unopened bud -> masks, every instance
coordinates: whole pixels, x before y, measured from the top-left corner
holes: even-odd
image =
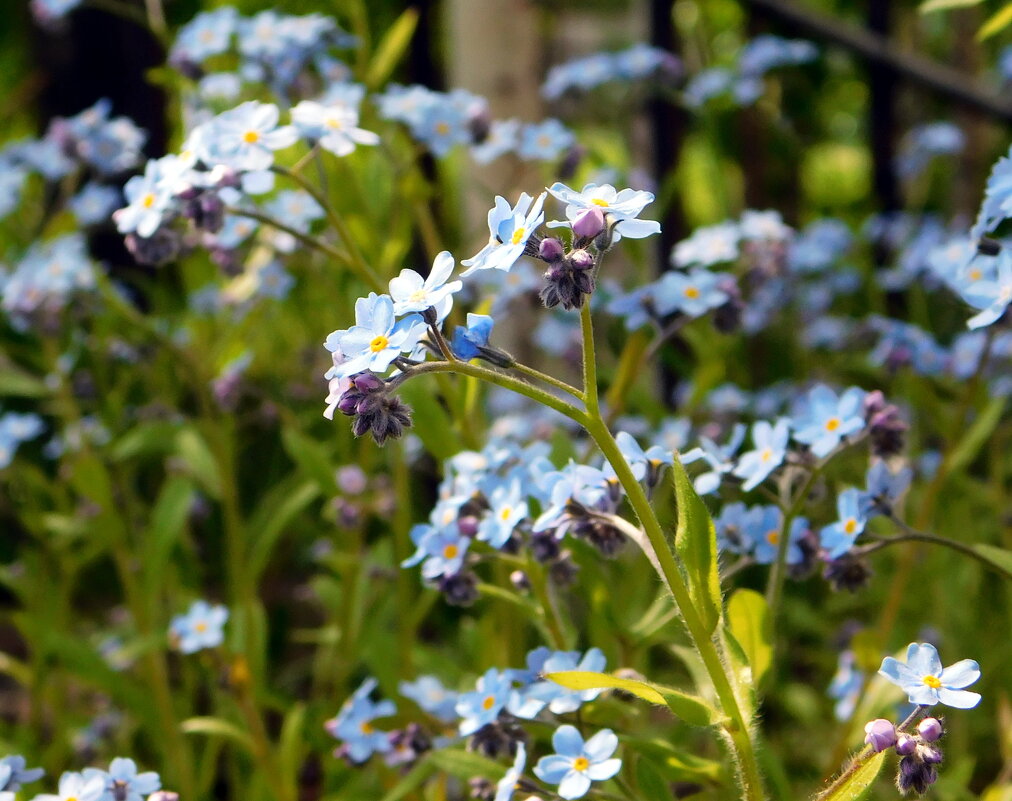
[[[601,208],[597,206],[593,206],[580,212],[572,224],[572,230],[576,236],[587,239],[591,239],[595,237],[603,231],[605,227],[605,216]]]
[[[922,720],[919,724],[917,730],[919,735],[927,742],[933,742],[939,740],[944,730],[941,723],[937,718],[929,717]]]
[[[897,736],[894,724],[886,719],[876,719],[866,724],[865,729],[866,734],[865,743],[870,746],[877,752],[881,752],[895,745],[897,741]]]
[[[917,739],[907,734],[903,734],[898,737],[895,749],[900,756],[907,756],[915,752],[917,745]]]
[[[573,267],[578,270],[586,270],[591,268],[594,264],[594,256],[588,251],[583,249],[574,251],[570,255],[570,261]]]
[[[539,245],[539,257],[548,262],[555,262],[560,260],[564,254],[564,247],[561,241],[553,237],[549,237],[542,240]]]

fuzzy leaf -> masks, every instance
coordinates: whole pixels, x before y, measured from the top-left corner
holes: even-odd
[[[678,521],[675,540],[676,549],[688,576],[689,587],[694,605],[709,634],[714,631],[720,619],[721,609],[721,597],[717,561],[717,548],[715,528],[707,508],[695,490],[680,460],[676,458],[672,470],[677,506]]]
[[[921,13],[929,13],[954,9],[955,8],[969,7],[981,4],[984,0],[927,0],[919,6],[918,11]]]
[[[866,796],[880,771],[888,751],[884,751],[873,756],[865,762],[845,780],[837,785],[835,784],[826,791],[818,795],[814,801],[859,801]]]
[[[608,674],[585,671],[561,671],[553,673],[545,674],[545,678],[571,690],[619,689],[654,704],[665,705],[678,717],[691,725],[706,726],[718,722],[719,716],[715,710],[699,698],[675,689],[645,681],[621,678]]]
[[[727,619],[730,630],[746,654],[752,673],[753,683],[758,685],[771,665],[773,651],[771,642],[772,636],[770,620],[766,600],[760,593],[747,589],[739,589],[731,597],[727,606]]]
[[[431,752],[429,759],[433,765],[445,772],[463,779],[467,779],[477,776],[483,776],[494,781],[502,778],[506,771],[505,767],[476,753],[458,749],[442,749]]]

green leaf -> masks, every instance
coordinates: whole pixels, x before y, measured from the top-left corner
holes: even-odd
[[[463,779],[482,776],[496,782],[507,772],[505,767],[476,753],[459,749],[441,749],[430,753],[429,759],[435,767],[445,772]]]
[[[400,801],[418,788],[438,770],[428,756],[421,760],[386,794],[382,797],[381,801]]]
[[[282,433],[282,441],[286,452],[292,460],[308,478],[313,479],[323,491],[332,492],[335,488],[335,467],[332,462],[325,447],[318,441],[305,435],[291,426],[286,426]]]
[[[729,599],[726,615],[729,628],[745,653],[752,671],[753,682],[758,685],[770,667],[773,655],[771,623],[766,600],[760,593],[747,589],[739,589]]]
[[[178,423],[163,421],[153,421],[139,424],[128,430],[111,445],[109,449],[110,458],[114,461],[123,461],[138,456],[169,453],[173,450],[180,427]]]
[[[816,797],[816,801],[859,801],[866,796],[871,786],[879,774],[888,751],[884,751],[871,757],[841,782],[835,783],[828,789]]]
[[[250,539],[252,543],[249,558],[249,573],[251,580],[256,581],[266,567],[274,547],[292,521],[310,505],[320,494],[320,489],[314,480],[292,486],[287,482],[280,485],[266,495],[249,523]]]
[[[296,703],[285,716],[282,724],[277,747],[279,766],[283,784],[293,788],[298,787],[298,776],[306,748],[305,731],[306,705],[302,703]]]
[[[636,785],[640,798],[647,799],[651,801],[665,801],[673,798],[671,786],[661,775],[653,764],[641,756],[636,760]]]
[[[43,381],[21,370],[10,363],[5,361],[0,367],[0,396],[38,398],[48,394],[48,389]]]
[[[209,717],[195,717],[187,719],[180,724],[180,729],[186,734],[200,734],[212,737],[218,737],[227,739],[241,746],[251,754],[255,753],[251,736],[233,723],[220,718]]]
[[[221,494],[221,479],[217,463],[208,445],[201,435],[194,428],[184,428],[177,433],[175,441],[176,451],[193,477],[209,495],[217,499]]]
[[[1012,2],[1010,2],[988,19],[981,28],[977,35],[977,39],[981,41],[991,37],[1000,32],[1010,25],[1012,25]]]
[[[1012,551],[994,545],[978,543],[971,546],[974,551],[978,554],[980,558],[991,565],[1006,578],[1012,579]]]
[[[919,13],[929,13],[965,7],[970,7],[981,4],[984,0],[926,0],[918,7]]]
[[[146,556],[144,561],[149,580],[154,587],[161,585],[156,576],[156,572],[163,570],[172,550],[184,530],[192,505],[195,489],[190,479],[180,476],[170,476],[164,483],[151,514],[148,535],[145,541]]]
[[[370,65],[365,82],[368,88],[377,89],[384,84],[405,54],[416,29],[419,17],[418,9],[408,8],[398,18],[385,33],[377,48]]]
[[[695,607],[709,634],[714,631],[720,619],[721,600],[715,528],[707,508],[695,490],[680,460],[676,457],[672,470],[677,506],[678,521],[675,539],[676,549],[687,572],[690,592]]]
[[[691,725],[706,726],[719,722],[719,714],[700,698],[675,689],[645,681],[621,678],[608,674],[585,671],[561,671],[553,673],[545,674],[545,678],[571,690],[619,689],[654,704],[667,706],[675,715]]]
[[[1005,398],[993,398],[979,415],[963,436],[958,446],[953,452],[948,464],[947,469],[950,473],[959,471],[973,460],[981,448],[988,440],[1001,420],[1006,402]],[[1012,3],[1007,8],[1010,12],[1010,22],[1012,22]]]

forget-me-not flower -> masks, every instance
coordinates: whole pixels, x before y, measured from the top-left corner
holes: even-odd
[[[697,269],[687,273],[672,271],[666,272],[654,285],[653,297],[655,309],[660,315],[664,316],[678,311],[692,318],[700,317],[708,311],[721,306],[727,301],[729,296],[720,286],[721,277],[702,269]]]
[[[580,798],[589,791],[592,781],[604,781],[616,775],[621,768],[622,760],[611,757],[618,745],[618,737],[609,729],[601,730],[585,742],[577,729],[569,724],[559,727],[553,735],[552,742],[556,753],[550,756],[542,757],[534,768],[535,776],[549,784],[558,784],[558,795],[568,801]]]
[[[747,491],[755,488],[779,466],[783,463],[786,453],[789,436],[789,419],[781,418],[773,425],[766,421],[757,421],[752,428],[752,436],[755,449],[742,454],[733,472],[737,476],[744,479],[742,488]]]
[[[324,149],[338,156],[345,156],[353,152],[357,145],[377,145],[381,139],[376,133],[358,127],[359,115],[354,107],[342,104],[326,105],[313,101],[301,101],[291,111],[293,124],[302,136],[316,142]]]
[[[468,360],[478,357],[481,353],[480,349],[488,346],[490,335],[494,325],[492,316],[468,313],[466,320],[467,326],[456,326],[450,345],[453,352],[459,359]]]
[[[501,671],[490,667],[483,676],[479,678],[474,691],[461,694],[456,705],[456,712],[462,719],[459,725],[459,733],[463,736],[470,735],[490,723],[494,722],[509,699],[512,685],[512,677],[510,671]]]
[[[368,697],[377,686],[377,680],[370,678],[365,680],[349,699],[345,701],[337,716],[325,723],[326,730],[335,738],[343,741],[343,749],[351,761],[358,763],[365,762],[374,752],[385,753],[392,747],[386,732],[375,730],[372,721],[377,718],[393,716],[396,712],[396,705],[390,700],[374,702]]]
[[[818,385],[809,392],[802,412],[793,419],[795,431],[794,436],[797,441],[808,445],[814,455],[821,458],[827,455],[847,436],[863,429],[865,425],[863,410],[864,391],[856,387],[851,387],[840,396],[824,385]]]
[[[414,701],[421,708],[443,722],[450,722],[456,719],[455,707],[459,696],[457,692],[447,689],[436,677],[429,675],[421,675],[413,682],[402,681],[398,688],[401,694]]]
[[[476,271],[490,269],[508,271],[523,254],[530,238],[544,220],[543,205],[547,194],[543,193],[536,199],[523,192],[513,208],[502,196],[495,197],[495,205],[488,213],[489,243],[473,257],[461,262],[467,269],[462,275],[467,276]]]
[[[848,488],[839,494],[837,501],[838,521],[823,528],[820,534],[820,542],[830,559],[835,559],[841,556],[851,548],[857,538],[864,530],[866,523],[866,514],[864,508],[863,493],[855,488]]]
[[[92,775],[86,778],[82,773],[74,772],[64,772],[59,779],[58,790],[57,794],[42,794],[36,795],[34,801],[100,801],[105,791],[105,782],[104,775]]]
[[[357,299],[355,308],[356,325],[344,332],[333,332],[328,340],[338,333],[337,342],[346,359],[342,364],[334,368],[334,376],[343,377],[366,370],[383,374],[399,355],[413,351],[424,333],[425,326],[420,315],[410,314],[396,321],[393,300],[387,295],[378,295],[373,292],[368,297]]]
[[[434,259],[430,273],[424,280],[419,273],[409,269],[403,269],[400,274],[389,281],[389,291],[394,304],[394,314],[401,315],[416,312],[422,312],[429,308],[434,308],[437,313],[437,321],[443,321],[452,307],[452,295],[462,288],[461,280],[448,281],[455,265],[455,259],[449,251],[442,251]]]
[[[180,651],[185,654],[190,654],[206,648],[213,648],[221,645],[224,639],[223,628],[229,617],[229,610],[223,605],[211,605],[202,600],[197,600],[191,606],[187,613],[173,618],[170,625],[170,633],[176,642]]]
[[[511,801],[525,769],[527,756],[524,743],[521,741],[517,743],[517,749],[513,764],[496,785],[496,794],[493,801]]]
[[[133,759],[119,757],[112,760],[107,771],[90,768],[83,770],[83,776],[86,781],[97,775],[104,781],[105,790],[99,801],[140,801],[160,789],[161,781],[158,773],[150,771],[138,774],[137,766]]]
[[[528,505],[518,480],[496,487],[491,493],[488,500],[490,508],[479,524],[477,539],[487,542],[494,548],[501,548],[509,539],[517,525],[528,516]]]
[[[704,435],[700,437],[700,446],[682,454],[681,459],[683,466],[701,459],[712,469],[697,476],[694,481],[694,489],[701,495],[713,493],[719,488],[724,475],[732,471],[734,467],[734,458],[744,439],[746,427],[739,423],[734,425],[726,445],[720,446]]]
[[[618,221],[613,229],[613,241],[617,241],[623,236],[634,239],[644,238],[660,232],[660,225],[657,221],[636,219],[645,207],[654,200],[654,195],[649,192],[627,188],[618,191],[610,184],[587,184],[578,192],[557,181],[547,190],[555,197],[566,204],[566,216],[569,223],[549,223],[550,227],[561,225],[571,225],[583,210],[596,207]]]
[[[968,329],[976,329],[988,326],[1001,318],[1012,302],[1012,255],[1006,247],[999,255],[997,263],[997,274],[993,280],[983,280],[972,283],[961,290],[961,295],[968,303],[982,311],[967,322]]]
[[[981,676],[978,662],[966,658],[944,669],[935,646],[927,643],[912,643],[908,646],[906,662],[901,662],[892,657],[884,658],[879,673],[908,693],[910,703],[921,705],[933,705],[939,703],[956,708],[965,709],[975,707],[982,697],[977,693],[964,690]]]

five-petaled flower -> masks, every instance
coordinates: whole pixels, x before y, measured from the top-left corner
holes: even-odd
[[[585,742],[576,728],[570,725],[562,725],[553,735],[552,743],[556,753],[540,759],[533,771],[543,781],[550,784],[558,784],[558,793],[561,798],[569,800],[581,798],[587,793],[593,781],[604,781],[616,775],[621,767],[621,759],[611,758],[618,745],[618,738],[609,728],[599,731]]]
[[[911,703],[928,706],[940,703],[956,708],[965,709],[974,707],[979,703],[981,696],[964,688],[974,683],[981,675],[978,663],[970,659],[965,659],[944,668],[935,647],[926,643],[912,643],[908,646],[906,664],[891,657],[884,658],[879,673],[906,692]]]

